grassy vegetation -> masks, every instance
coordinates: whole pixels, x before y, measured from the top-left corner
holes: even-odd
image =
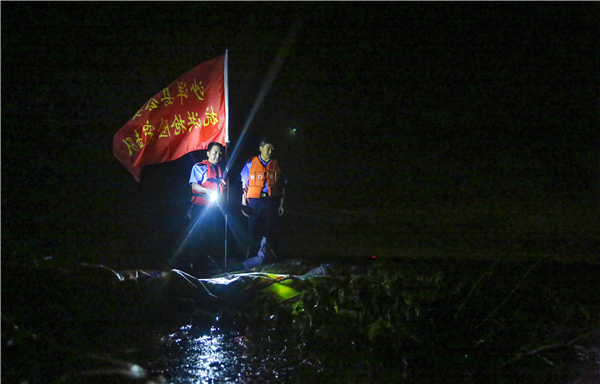
[[[568,265],[547,262],[509,263],[497,258],[494,262],[421,261],[393,260],[377,261],[361,266],[334,266],[337,276],[297,282],[296,288],[301,289],[300,297],[283,306],[270,295],[258,295],[249,307],[234,301],[231,307],[221,307],[217,314],[224,329],[243,329],[257,339],[262,339],[262,348],[295,366],[299,369],[290,374],[289,380],[301,382],[303,362],[310,361],[319,369],[321,378],[336,382],[477,382],[492,379],[496,382],[558,382],[584,374],[573,370],[573,361],[595,364],[600,322],[600,293],[596,284],[597,267],[584,264]],[[305,372],[309,379],[315,372]]]

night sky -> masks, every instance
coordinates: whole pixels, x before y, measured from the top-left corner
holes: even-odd
[[[338,214],[365,214],[344,233],[382,233],[380,213],[399,212],[394,228],[404,234],[416,212],[442,210],[473,217],[469,210],[516,212],[526,217],[567,217],[565,232],[582,225],[580,236],[593,250],[600,178],[598,51],[600,8],[597,3],[355,3],[121,2],[77,2],[55,3],[2,2],[2,260],[6,262],[47,255],[72,261],[101,262],[124,267],[158,268],[183,228],[190,192],[187,182],[192,164],[204,158],[200,151],[171,162],[145,167],[139,184],[112,155],[112,137],[150,97],[192,68],[229,50],[230,151],[240,148],[231,166],[232,213],[239,201],[239,171],[245,159],[257,153],[258,138],[266,134],[275,139],[277,155],[287,167],[290,179],[283,225],[292,233],[301,233],[305,225],[326,236]],[[278,55],[284,60],[242,139],[241,133]],[[553,234],[560,238],[561,222],[557,219]],[[389,245],[397,248],[388,230]]]

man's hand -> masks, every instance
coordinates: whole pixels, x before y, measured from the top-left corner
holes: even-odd
[[[242,213],[245,217],[249,218],[249,214],[247,213],[247,197],[246,199],[247,194],[245,190],[243,190],[242,201]],[[244,208],[245,206],[246,208]]]
[[[249,209],[247,205],[243,205],[241,210],[243,215],[248,218],[249,218],[249,212],[248,214]]]
[[[212,204],[213,203],[219,205],[221,205],[224,197],[217,192],[216,191],[212,191],[209,195],[206,196]]]
[[[278,211],[279,216],[282,216],[284,212],[284,207],[283,209],[284,203],[285,193],[285,189],[282,189],[281,193],[282,193],[280,200],[280,203]]]

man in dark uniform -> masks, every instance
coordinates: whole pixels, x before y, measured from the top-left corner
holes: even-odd
[[[191,219],[188,242],[186,247],[188,260],[181,264],[197,277],[208,276],[218,271],[215,259],[224,253],[224,216],[223,212],[225,183],[222,170],[219,163],[225,150],[220,143],[215,142],[208,144],[207,159],[195,164],[192,169],[189,181],[192,191],[191,206],[187,215]]]
[[[250,237],[249,257],[244,264],[244,268],[248,269],[262,264],[264,260],[274,261],[278,238],[279,217],[284,214],[284,206],[285,188],[287,181],[282,171],[278,160],[273,158],[275,147],[270,141],[264,139],[259,142],[259,155],[247,161],[241,172],[242,194],[242,212],[248,219],[248,230]]]

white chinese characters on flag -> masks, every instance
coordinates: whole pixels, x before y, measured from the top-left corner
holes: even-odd
[[[193,151],[207,149],[209,143],[218,142],[224,145],[228,142],[227,87],[227,53],[193,68],[147,101],[123,127],[114,135],[113,148],[114,155],[135,178],[139,183],[142,166],[171,161]]]

